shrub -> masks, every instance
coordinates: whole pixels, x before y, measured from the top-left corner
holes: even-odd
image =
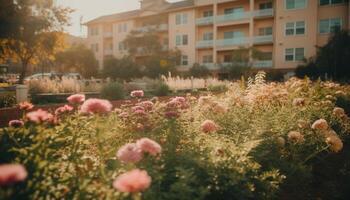
[[[110,100],[114,100],[123,99],[125,94],[124,91],[123,85],[117,82],[113,82],[115,83],[111,83],[107,84],[102,88],[101,93],[101,97]]]
[[[152,94],[156,96],[168,96],[170,92],[169,86],[162,81],[159,81],[153,85],[152,88]]]
[[[207,67],[204,66],[197,63],[196,63],[191,67],[190,72],[191,76],[198,78],[205,77],[209,76],[211,74]]]
[[[228,89],[226,85],[209,85],[208,90],[215,93],[222,93],[227,91]]]
[[[0,95],[0,108],[11,107],[15,105],[16,103],[16,99],[15,94],[9,93],[5,93]]]

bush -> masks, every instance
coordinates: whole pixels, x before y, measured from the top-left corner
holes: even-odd
[[[155,83],[152,87],[152,94],[156,96],[168,96],[170,92],[170,90],[167,84],[166,84],[162,81],[158,81],[158,83]]]
[[[125,95],[123,85],[117,82],[113,82],[115,83],[111,83],[107,84],[102,88],[101,93],[101,97],[105,99],[111,100],[115,100],[124,99]]]
[[[191,76],[198,78],[206,77],[210,75],[211,74],[208,68],[204,66],[197,63],[196,63],[191,67],[190,72]]]
[[[227,91],[228,89],[226,85],[210,85],[208,88],[209,91],[216,93],[222,93]]]
[[[16,104],[16,99],[15,94],[9,93],[5,93],[0,95],[0,108],[12,107],[13,106]]]

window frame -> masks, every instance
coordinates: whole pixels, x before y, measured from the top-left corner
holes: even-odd
[[[214,37],[214,33],[212,32],[204,32],[203,35],[203,39],[202,37],[203,41],[212,41]],[[210,36],[208,38],[205,36]]]
[[[188,60],[188,55],[181,55],[181,59],[180,62],[181,66],[188,66],[189,64],[189,60],[188,62],[189,58]],[[185,58],[187,59],[184,59]],[[184,64],[185,63],[187,64]]]
[[[334,33],[331,28],[332,28],[331,23],[332,20],[339,20],[340,24],[340,30],[344,29],[343,28],[343,19],[340,17],[334,17],[336,18],[332,18],[320,19],[318,22],[318,34],[325,35]],[[321,21],[327,21],[328,23],[327,31],[325,32],[321,32]]]
[[[285,23],[284,34],[286,37],[291,36],[301,36],[306,35],[307,25],[308,24],[304,21],[292,21],[294,22],[287,22]],[[298,30],[297,23],[299,23],[302,22],[304,25],[303,30],[304,28],[304,32],[301,34],[297,34],[297,28]],[[293,34],[287,34],[287,30],[291,30],[293,30]],[[293,28],[291,27],[290,27],[287,29],[288,25],[289,24],[293,24]]]
[[[188,24],[188,13],[176,13],[175,16],[175,25],[180,26],[180,25],[184,25]]]
[[[298,47],[296,48],[285,48],[284,51],[284,62],[298,62],[303,61],[304,57],[305,59],[305,54],[306,50],[305,47]],[[297,50],[300,49],[298,50],[303,49],[303,57],[299,59],[297,59]],[[287,58],[286,60],[287,56],[294,56],[292,57],[293,59],[291,60],[287,60]],[[293,52],[291,53],[287,53],[287,50],[291,50]]]
[[[175,46],[187,46],[189,42],[189,38],[187,34],[178,34],[177,36],[176,34],[175,41]]]
[[[204,64],[208,64],[213,63],[213,55],[203,55],[202,58],[202,63]]]
[[[340,3],[333,3],[334,0],[327,0],[328,2],[328,4],[323,4],[321,5],[321,0],[318,0],[318,5],[320,6],[333,6],[340,5],[346,3],[346,1],[345,0],[341,0],[343,1]]]
[[[284,9],[288,11],[297,10],[306,9],[308,6],[308,0],[302,0],[305,1],[304,7],[296,8],[295,5],[293,6],[295,7],[293,8],[287,8],[287,1],[289,0],[284,0]],[[293,0],[294,2],[294,5],[295,3],[297,1],[299,0],[294,0]]]

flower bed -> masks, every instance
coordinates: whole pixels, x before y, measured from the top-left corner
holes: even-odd
[[[155,99],[148,101],[139,99],[143,94],[142,90],[131,93],[137,104],[127,102],[117,109],[112,108],[112,104],[106,100],[94,99],[86,100],[80,96],[69,98],[70,104],[50,113],[44,110],[27,111],[22,121],[15,121],[7,128],[2,129],[0,135],[0,163],[8,163],[17,164],[11,168],[9,165],[0,166],[10,170],[0,171],[0,195],[5,198],[20,199],[193,199],[347,199],[350,169],[348,164],[350,119],[346,114],[348,110],[337,107],[336,102],[342,98],[347,98],[350,88],[327,82],[315,82],[292,79],[284,83],[267,83],[259,76],[254,80],[250,80],[248,85],[233,83],[225,95],[195,97],[191,96],[173,98],[165,102],[161,102]],[[324,171],[333,176],[325,176],[319,173]]]

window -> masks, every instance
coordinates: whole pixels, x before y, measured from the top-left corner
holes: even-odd
[[[235,38],[244,37],[244,33],[240,31],[231,31],[227,32],[224,32],[224,39],[231,39]]]
[[[243,7],[239,7],[237,8],[228,8],[224,10],[224,13],[225,15],[239,13],[243,13],[244,11]]]
[[[207,40],[213,40],[213,33],[211,32],[206,32],[208,33],[204,33],[203,36],[203,40],[209,41]]]
[[[118,46],[119,51],[123,51],[127,50],[127,46],[124,42],[120,42],[119,41]]]
[[[337,32],[341,30],[342,28],[342,22],[341,18],[334,18],[330,19],[324,19],[320,20],[319,27],[319,33],[321,34],[325,34]]]
[[[292,9],[302,9],[306,8],[307,4],[307,0],[285,0],[285,8],[289,10]]]
[[[298,21],[296,22],[290,22],[286,23],[285,30],[285,34],[286,36],[295,35],[301,35],[305,34],[305,22],[303,21]]]
[[[118,24],[118,32],[120,33],[127,32],[127,23],[120,23],[122,24]]]
[[[329,5],[341,4],[345,2],[345,0],[319,0],[319,2],[320,6]]]
[[[188,56],[186,55],[182,55],[181,58],[181,65],[183,66],[187,66],[188,64]]]
[[[213,56],[211,55],[204,55],[203,58],[203,63],[213,63]]]
[[[304,59],[304,55],[305,51],[304,48],[289,48],[285,49],[285,61],[302,61]]]
[[[98,27],[92,27],[94,28],[90,28],[90,35],[93,36],[98,35],[99,34],[99,30]]]
[[[272,35],[272,27],[266,27],[262,28],[259,28],[259,35],[261,36]]]
[[[203,17],[212,17],[213,15],[213,11],[211,10],[207,11],[204,11],[203,13]]]
[[[176,14],[176,25],[180,25],[187,24],[187,13],[180,13]]]
[[[261,10],[268,9],[272,9],[273,7],[273,3],[271,2],[265,2],[267,3],[263,3],[259,4],[259,9]]]
[[[177,35],[176,38],[176,46],[185,45],[189,44],[188,43],[188,35]]]

